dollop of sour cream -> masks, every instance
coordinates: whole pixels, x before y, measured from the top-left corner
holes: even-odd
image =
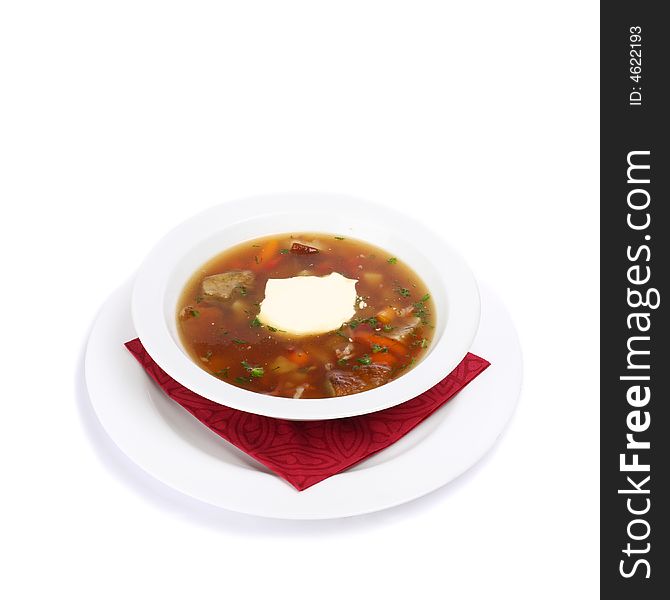
[[[265,289],[265,298],[261,303],[258,318],[263,324],[289,334],[298,335],[313,335],[327,332],[338,328],[355,314],[356,288],[357,280],[347,278],[336,272],[326,276],[298,276],[282,279],[268,279]]]

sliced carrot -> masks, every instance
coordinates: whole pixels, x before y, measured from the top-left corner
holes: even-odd
[[[370,355],[371,362],[377,364],[384,364],[390,366],[394,366],[397,362],[398,359],[391,353],[378,352]]]
[[[262,248],[260,253],[260,257],[264,262],[274,257],[278,254],[279,248],[279,243],[277,239],[272,239]]]
[[[263,246],[254,257],[253,261],[250,268],[255,271],[266,268],[268,267],[267,262],[273,259],[275,259],[278,254],[279,248],[279,243],[277,239],[272,239]]]
[[[389,351],[399,357],[405,356],[407,354],[408,350],[406,346],[400,342],[371,332],[356,329],[351,335],[357,340],[362,340],[369,343],[372,347],[372,344],[376,344],[387,347]]]
[[[309,356],[304,352],[298,349],[294,349],[288,353],[287,358],[296,364],[300,366],[306,366],[309,362]]]

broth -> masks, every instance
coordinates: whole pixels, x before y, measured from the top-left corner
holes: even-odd
[[[273,235],[248,241],[228,249],[211,259],[194,273],[181,294],[176,314],[181,340],[193,361],[204,370],[232,385],[268,395],[307,399],[347,395],[383,385],[411,369],[427,352],[434,332],[434,306],[427,288],[413,270],[392,254],[362,241],[329,234],[302,233]],[[263,323],[258,317],[268,279],[283,279],[309,275],[321,277],[332,273],[356,280],[355,315],[340,327],[322,334],[295,335]]]

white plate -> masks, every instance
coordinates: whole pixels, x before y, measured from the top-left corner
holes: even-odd
[[[480,300],[476,280],[464,260],[441,236],[410,216],[361,199],[331,194],[302,193],[252,197],[220,204],[186,220],[166,235],[149,254],[138,271],[132,295],[131,308],[135,328],[147,351],[161,368],[187,388],[211,400],[240,410],[273,417],[298,420],[331,419],[378,411],[420,394],[437,383],[463,359],[476,334],[480,313]],[[232,385],[213,376],[195,364],[183,348],[177,330],[176,315],[178,300],[186,282],[203,263],[230,246],[262,236],[295,231],[325,232],[364,240],[388,251],[412,267],[425,283],[436,306],[433,338],[425,356],[413,369],[385,385],[343,397],[309,400],[277,397],[270,403],[264,395]]]
[[[521,386],[522,365],[520,349],[512,321],[496,295],[483,286],[481,323],[471,351],[489,360],[492,365],[453,399],[397,443],[348,470],[300,492],[209,430],[164,394],[145,373],[122,344],[135,336],[130,314],[131,283],[127,283],[113,294],[103,307],[92,330],[86,351],[85,374],[91,402],[105,430],[126,455],[149,474],[175,489],[213,505],[248,514],[289,519],[317,519],[342,517],[382,510],[422,496],[449,482],[476,463],[495,442],[513,413]]]

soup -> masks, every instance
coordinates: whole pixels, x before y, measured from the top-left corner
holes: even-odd
[[[276,234],[242,243],[217,255],[196,271],[183,290],[178,304],[177,319],[181,341],[194,362],[212,375],[235,386],[268,395],[303,399],[342,396],[378,387],[402,375],[420,361],[430,346],[434,329],[434,307],[429,291],[413,270],[398,257],[362,241],[329,234]]]

